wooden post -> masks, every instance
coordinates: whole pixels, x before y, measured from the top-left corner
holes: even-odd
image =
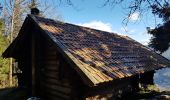
[[[31,68],[32,75],[32,96],[35,96],[35,38],[33,32],[32,34],[32,46],[31,44],[32,49],[31,56],[32,60],[31,62],[32,64],[31,63],[32,69]]]

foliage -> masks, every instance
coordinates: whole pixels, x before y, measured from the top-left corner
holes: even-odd
[[[163,25],[159,26],[159,25],[154,29],[147,32],[150,33],[152,35],[151,42],[150,40],[149,46],[155,49],[155,50],[160,52],[161,53],[162,53],[168,49],[170,45],[169,46],[170,42],[170,28],[169,30],[170,24],[170,6],[169,2],[165,2],[162,6],[154,5],[152,6],[152,10],[153,14],[155,14],[159,16],[159,17],[163,19],[164,22]]]
[[[167,2],[166,1],[163,5],[159,5],[153,4],[151,7],[152,9],[152,13],[158,15],[161,19],[162,17],[163,21],[165,21],[165,22],[169,20],[170,14],[170,4]]]
[[[155,4],[153,11],[153,13],[158,14],[156,15],[160,15],[158,16],[163,19],[164,22],[163,25],[159,25],[154,29],[147,32],[150,33],[152,36],[151,40],[149,44],[149,46],[155,49],[155,50],[160,52],[161,53],[162,53],[168,49],[170,45],[169,46],[170,42],[170,28],[169,30],[170,24],[170,5],[169,3],[165,3],[167,4],[163,5],[163,8],[157,7]]]
[[[9,60],[7,59],[2,58],[1,56],[4,51],[7,47],[8,46],[8,42],[6,38],[6,37],[3,36],[2,31],[3,33],[4,24],[2,18],[0,21],[0,77],[1,75],[0,80],[0,86],[2,86],[3,84],[3,86],[7,84],[9,69]]]
[[[170,25],[170,21],[169,21],[165,23],[161,26],[159,26],[154,29],[149,31],[150,34],[152,34],[152,36],[151,40],[149,44],[149,46],[155,49],[155,50],[160,52],[161,53],[162,53],[168,49],[169,48],[170,40],[170,28],[169,30]]]

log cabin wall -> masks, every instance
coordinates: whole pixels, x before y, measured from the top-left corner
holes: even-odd
[[[71,87],[69,88],[71,88],[71,92],[70,97],[71,95],[71,100],[85,100],[85,94],[86,90],[88,87],[88,86],[84,84],[82,79],[78,74],[76,71],[77,70],[72,69],[74,68],[72,67],[71,66],[62,56],[61,59],[61,66],[63,66],[58,69],[60,70],[59,77],[61,80],[62,81],[65,83],[69,83]]]
[[[59,75],[59,67],[61,67],[60,62],[61,62],[59,58],[60,55],[58,54],[56,50],[53,46],[45,45],[44,52],[44,56],[42,58],[42,64],[40,69],[41,71],[41,78],[40,82],[42,91],[44,92],[44,96],[47,96],[43,98],[45,98],[49,100],[57,100],[55,99],[61,100],[59,99],[64,100],[69,100],[70,98],[70,96],[69,95],[71,90],[70,85],[69,83],[64,83],[60,80]]]
[[[82,94],[82,92],[80,92],[82,84],[82,82],[75,71],[72,69],[65,59],[61,55],[56,48],[56,46],[49,40],[44,37],[39,35],[38,37],[36,34],[36,51],[35,55],[36,59],[36,69],[35,73],[36,79],[36,93],[37,95],[45,100],[81,100],[78,98],[81,98],[80,94]]]

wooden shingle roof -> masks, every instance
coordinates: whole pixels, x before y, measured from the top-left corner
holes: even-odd
[[[71,61],[76,65],[75,67],[80,75],[84,75],[87,79],[91,81],[91,85],[96,85],[107,82],[122,78],[129,77],[133,75],[150,71],[164,67],[168,65],[169,61],[160,55],[154,52],[148,48],[128,37],[115,34],[116,33],[111,33],[93,29],[79,26],[71,24],[60,22],[49,19],[34,16],[30,15],[30,19],[31,17],[35,22],[56,44]]]

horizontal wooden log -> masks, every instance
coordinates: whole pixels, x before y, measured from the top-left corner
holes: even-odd
[[[48,78],[59,79],[59,77],[58,73],[52,74],[53,73],[48,74],[50,73],[45,73],[44,71],[43,76],[44,78]]]
[[[55,60],[57,61],[53,60],[55,61],[48,60],[50,61],[45,61],[42,63],[49,65],[47,64],[52,64],[59,65],[59,61]]]
[[[47,84],[44,82],[42,83],[45,88],[46,86],[46,89],[50,89],[52,91],[57,91],[67,95],[71,93],[71,88],[65,87],[58,85],[51,84]]]
[[[47,69],[51,69],[58,70],[59,68],[59,66],[48,64],[50,65],[44,65],[43,68]]]
[[[42,57],[41,61],[50,61],[48,60],[52,61],[55,61],[60,60],[55,56],[47,56],[43,58]]]
[[[50,78],[42,80],[48,84],[60,85],[60,86],[68,88],[71,88],[70,82],[67,80],[68,81],[65,80],[63,81],[55,79]]]
[[[48,66],[44,67],[44,69],[45,71],[49,71],[52,72],[50,71],[54,72],[58,72],[59,71],[59,67],[55,66]]]
[[[70,94],[67,94],[61,91],[58,91],[60,90],[56,87],[50,85],[46,85],[45,87],[45,91],[49,94],[47,95],[53,95],[57,97],[63,98],[64,99],[68,99],[66,100],[70,99]]]

